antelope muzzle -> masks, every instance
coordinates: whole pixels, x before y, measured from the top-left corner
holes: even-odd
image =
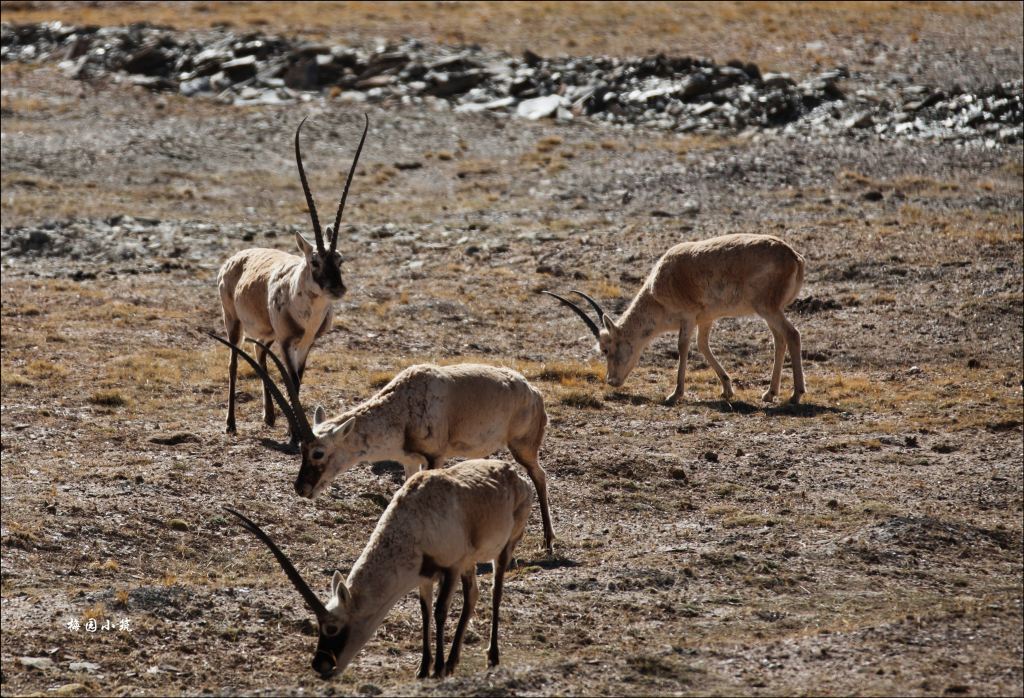
[[[304,459],[304,460],[294,485],[295,491],[298,496],[311,499],[315,496],[317,486],[322,478],[323,474],[323,469],[313,465]]]
[[[332,678],[337,669],[337,662],[334,653],[328,650],[318,649],[316,652],[312,662],[312,668],[324,679]]]

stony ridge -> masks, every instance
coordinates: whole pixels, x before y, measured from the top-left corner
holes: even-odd
[[[638,58],[580,57],[545,58],[528,51],[518,58],[474,46],[443,46],[412,40],[369,47],[310,43],[272,35],[223,31],[189,33],[143,24],[120,27],[69,26],[58,23],[1,26],[0,58],[4,62],[58,60],[72,78],[87,80],[110,74],[155,91],[176,91],[188,96],[213,96],[241,105],[291,102],[310,91],[349,101],[389,101],[464,112],[485,111],[528,118],[589,119],[628,127],[643,126],[679,132],[741,131],[752,127],[822,135],[844,132],[861,135],[952,140],[984,139],[990,145],[1024,141],[1024,82],[1007,81],[971,92],[955,84],[943,86],[916,85],[897,75],[883,85],[860,86],[859,77],[841,66],[797,80],[785,74],[762,73],[756,64],[735,60],[721,66],[708,59],[659,55]]]

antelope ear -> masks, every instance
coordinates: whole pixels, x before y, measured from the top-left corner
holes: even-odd
[[[331,583],[332,594],[336,596],[340,604],[347,606],[352,598],[341,571],[335,570]]]
[[[354,430],[355,422],[355,417],[350,417],[337,427],[332,434],[332,437],[344,439]]]
[[[296,243],[299,249],[308,261],[312,256],[314,249],[313,245],[298,232],[296,232],[295,235]]]
[[[314,415],[314,426],[317,426],[321,423],[326,419],[326,413],[323,406],[319,405],[315,408]]]
[[[615,324],[611,317],[606,314],[602,316],[602,323],[604,327],[610,334],[614,336],[618,330],[618,328]]]

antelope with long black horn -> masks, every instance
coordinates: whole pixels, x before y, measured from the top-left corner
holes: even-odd
[[[333,303],[345,294],[346,288],[341,275],[342,256],[336,251],[340,224],[351,182],[368,130],[368,116],[350,169],[333,223],[327,227],[327,245],[302,163],[300,136],[305,117],[296,129],[294,145],[296,162],[314,234],[315,245],[296,231],[295,240],[301,254],[296,256],[277,249],[253,248],[238,252],[225,262],[217,276],[226,333],[233,345],[239,345],[244,339],[258,341],[259,363],[266,367],[265,357],[269,346],[276,343],[297,392],[300,386],[309,352],[315,340],[330,329],[333,316]],[[226,426],[227,433],[236,433],[235,405],[237,354],[232,350],[229,367],[229,393]],[[264,422],[272,427],[275,420],[274,406],[269,389],[264,388]],[[292,431],[292,443],[298,436]]]
[[[774,338],[775,357],[769,388],[761,395],[764,401],[771,402],[778,396],[784,358],[788,349],[792,365],[794,388],[789,403],[798,404],[805,392],[800,333],[784,314],[784,308],[796,298],[804,279],[805,263],[803,257],[781,239],[768,235],[732,234],[695,242],[681,243],[671,248],[657,261],[643,285],[622,316],[617,321],[594,299],[579,291],[571,291],[587,301],[596,314],[596,322],[580,307],[565,297],[546,291],[580,317],[597,339],[607,365],[606,382],[613,387],[622,386],[645,349],[658,335],[677,330],[679,356],[675,388],[665,401],[671,405],[683,397],[687,356],[693,332],[696,327],[698,348],[721,381],[724,399],[729,400],[734,394],[730,378],[712,352],[709,344],[712,325],[719,318],[756,314],[765,320]]]
[[[422,471],[407,480],[385,511],[346,580],[338,570],[333,575],[328,603],[322,603],[287,558],[262,529],[236,510],[225,507],[268,547],[316,617],[319,637],[311,667],[325,679],[343,671],[375,632],[392,607],[408,592],[418,588],[422,618],[422,652],[418,676],[425,679],[432,666],[435,679],[452,674],[460,661],[462,641],[478,597],[476,562],[493,561],[491,633],[487,654],[489,667],[499,664],[498,623],[505,570],[524,531],[532,503],[532,490],[511,464],[490,460],[468,460],[445,470]],[[456,582],[461,581],[463,604],[447,661],[444,656],[445,625]],[[435,580],[440,584],[434,615],[436,653],[431,657],[431,607]]]
[[[405,467],[406,479],[419,470],[441,468],[450,457],[487,457],[506,445],[516,461],[523,466],[536,489],[540,503],[546,550],[553,552],[554,533],[548,503],[546,473],[539,463],[539,452],[548,420],[541,395],[521,374],[510,369],[477,364],[460,364],[447,366],[415,365],[403,370],[378,393],[357,406],[328,420],[322,407],[315,409],[314,426],[310,427],[296,389],[283,365],[272,353],[289,396],[287,400],[261,364],[238,346],[233,348],[261,377],[300,440],[301,466],[294,486],[298,495],[313,499],[338,475],[360,462],[397,461]],[[230,347],[230,342],[207,332],[210,337]]]

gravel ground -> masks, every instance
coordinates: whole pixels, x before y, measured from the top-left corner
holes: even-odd
[[[2,206],[2,688],[5,695],[215,694],[564,695],[731,694],[1000,695],[1024,693],[1022,626],[1022,353],[1024,346],[1022,147],[1011,142],[883,139],[856,129],[827,138],[772,129],[699,135],[435,110],[419,105],[355,104],[320,96],[290,104],[240,106],[147,90],[108,78],[73,82],[54,63],[3,65]],[[318,590],[355,561],[402,475],[389,464],[358,465],[313,503],[294,497],[298,458],[283,448],[284,428],[262,426],[258,382],[243,370],[238,436],[223,434],[227,355],[195,330],[221,330],[214,275],[223,259],[249,245],[293,249],[292,233],[309,229],[290,147],[302,116],[306,167],[322,210],[334,206],[366,111],[372,126],[349,200],[341,241],[348,294],[337,306],[335,325],[312,351],[303,396],[334,413],[365,399],[402,367],[419,362],[481,361],[520,369],[544,395],[550,423],[540,460],[548,472],[557,553],[542,554],[539,512],[534,512],[506,584],[499,669],[486,670],[489,572],[457,676],[417,682],[419,611],[413,594],[402,600],[344,675],[324,683],[309,670],[316,634],[303,604],[261,546],[219,511],[237,505],[268,529]],[[789,314],[802,333],[809,393],[799,408],[760,404],[771,363],[771,334],[754,318],[720,321],[711,343],[734,379],[738,399],[724,403],[714,375],[693,348],[685,400],[666,408],[676,360],[674,337],[657,339],[623,388],[608,388],[584,327],[538,291],[581,288],[620,313],[657,257],[675,243],[731,232],[781,235],[807,258],[806,284]],[[966,74],[981,73],[978,35],[935,35]]]

